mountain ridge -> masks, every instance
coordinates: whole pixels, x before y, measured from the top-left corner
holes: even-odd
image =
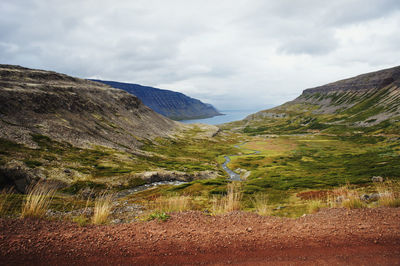
[[[299,133],[321,131],[329,133],[355,130],[359,132],[392,133],[400,132],[400,66],[394,67],[360,75],[304,90],[300,96],[293,100],[271,109],[263,110],[248,116],[244,120],[228,124],[227,127],[235,127],[248,133],[256,134],[260,133]]]
[[[319,92],[324,92],[336,90],[365,90],[375,88],[380,89],[394,82],[398,86],[400,86],[400,66],[390,68],[381,70],[358,75],[354,77],[344,79],[326,84],[324,85],[306,89],[302,92],[304,94]]]
[[[200,100],[190,97],[182,93],[169,90],[161,89],[137,84],[103,80],[91,79],[93,81],[100,82],[116,88],[122,89],[138,97],[146,105],[155,111],[173,120],[184,120],[206,118],[212,117],[218,115],[222,114],[210,104],[201,102]]]

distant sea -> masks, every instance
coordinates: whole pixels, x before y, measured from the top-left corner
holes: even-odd
[[[261,110],[259,109],[257,110],[220,110],[220,112],[225,115],[221,115],[210,118],[200,119],[190,120],[186,120],[178,121],[189,124],[198,123],[209,124],[214,125],[226,123],[243,119],[249,115],[257,112]]]

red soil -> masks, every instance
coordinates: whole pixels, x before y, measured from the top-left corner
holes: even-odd
[[[334,209],[323,210],[315,214],[296,219],[269,217],[261,217],[254,214],[238,212],[216,217],[206,216],[199,212],[191,212],[175,214],[166,222],[155,221],[116,225],[80,227],[71,223],[41,220],[24,220],[0,219],[0,265],[19,264],[80,264],[137,265],[182,264],[210,264],[277,265],[295,264],[306,265],[330,265],[334,264],[359,265],[400,265],[400,208],[379,208],[356,210]]]

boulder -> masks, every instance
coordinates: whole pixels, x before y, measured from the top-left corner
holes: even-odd
[[[374,176],[371,178],[372,182],[383,182],[384,180],[384,178],[380,176]]]
[[[45,179],[45,175],[43,174],[42,170],[38,169],[39,168],[32,169],[26,166],[22,161],[12,160],[2,167],[0,169],[0,187],[14,187],[18,192],[22,193],[26,193],[28,186],[32,183],[42,179]]]

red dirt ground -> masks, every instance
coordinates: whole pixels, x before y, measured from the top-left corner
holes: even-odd
[[[291,219],[272,217],[261,217],[251,213],[237,212],[215,217],[196,212],[173,214],[167,222],[155,221],[116,225],[80,227],[71,223],[41,220],[0,219],[0,265],[39,264],[75,264],[79,265],[90,264],[114,265],[207,264],[221,265],[230,264],[255,265],[337,265],[400,265],[400,208],[379,208],[354,210],[338,209],[327,209],[315,214],[296,219]]]

